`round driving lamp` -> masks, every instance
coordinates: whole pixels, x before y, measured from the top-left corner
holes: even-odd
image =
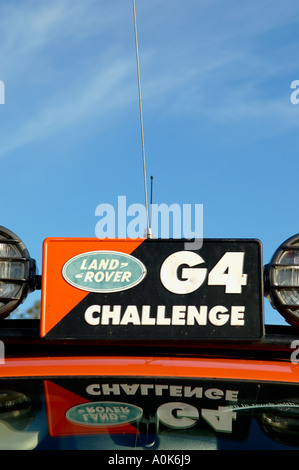
[[[269,264],[265,266],[264,276],[265,282],[265,294],[269,299],[273,307],[285,318],[287,322],[296,327],[299,327],[299,233],[284,242],[277,250],[274,254]]]
[[[0,318],[5,318],[23,302],[29,293],[35,290],[36,265],[35,260],[31,259],[28,251],[22,240],[12,232],[5,228],[0,226]]]

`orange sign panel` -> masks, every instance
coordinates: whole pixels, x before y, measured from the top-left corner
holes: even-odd
[[[94,268],[99,267],[100,260],[97,263],[97,256],[98,252],[106,253],[106,257],[102,263],[101,272],[106,274],[106,279],[112,271],[115,279],[115,268],[116,262],[112,263],[114,258],[110,256],[110,265],[109,262],[109,254],[114,252],[126,254],[130,254],[141,244],[143,240],[103,240],[91,238],[49,238],[44,241],[43,250],[42,296],[41,309],[41,337],[47,336],[55,326],[61,322],[90,292],[88,287],[83,289],[79,283],[77,286],[63,272],[64,268],[69,261],[83,254],[88,254],[79,261],[82,274],[87,275],[86,284],[91,284],[91,274],[100,271]],[[123,273],[127,272],[122,267]],[[104,269],[106,266],[111,269]]]

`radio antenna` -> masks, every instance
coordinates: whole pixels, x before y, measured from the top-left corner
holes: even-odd
[[[144,182],[145,199],[146,213],[146,227],[145,234],[146,238],[152,238],[152,234],[151,229],[149,225],[148,206],[147,191],[146,174],[145,153],[144,139],[143,124],[142,109],[141,90],[140,79],[139,58],[138,47],[137,28],[136,17],[135,0],[133,0],[134,27],[135,31],[136,58],[137,64],[137,72],[138,84],[139,98],[140,120],[141,131],[142,153],[143,166]]]
[[[148,226],[152,227],[152,212],[153,196],[153,176],[151,176],[151,189],[150,206],[150,225]]]

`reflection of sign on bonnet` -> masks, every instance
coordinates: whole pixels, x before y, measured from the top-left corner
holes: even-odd
[[[91,426],[118,426],[124,424],[132,423],[137,421],[143,416],[143,410],[135,405],[125,403],[111,402],[92,402],[87,404],[85,403],[73,407],[66,412],[66,416],[69,421],[76,424]]]
[[[142,263],[132,256],[122,253],[103,251],[84,253],[74,257],[65,264],[63,268],[63,275],[67,282],[80,289],[90,292],[113,292],[122,291],[133,287],[142,281],[146,273],[146,269]]]
[[[190,378],[178,377],[174,378],[168,377],[132,377],[128,383],[128,377],[98,377],[61,378],[45,381],[45,398],[51,436],[105,434],[125,436],[129,434],[136,435],[132,441],[138,449],[138,442],[145,438],[145,434],[158,435],[163,449],[163,439],[169,440],[168,431],[176,432],[179,440],[180,432],[193,427],[192,438],[199,439],[202,430],[206,433],[208,429],[227,437],[241,439],[248,434],[250,423],[250,413],[235,412],[235,406],[241,409],[242,405],[255,404],[262,387],[259,383],[244,381]],[[186,440],[186,433],[181,436]],[[279,403],[283,401],[280,396]]]

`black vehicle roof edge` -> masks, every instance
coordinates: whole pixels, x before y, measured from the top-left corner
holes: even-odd
[[[67,339],[63,340],[41,339],[39,333],[39,329],[40,323],[39,319],[6,319],[1,322],[0,331],[0,340],[7,344],[26,344],[50,346],[61,345],[67,346],[76,345],[94,345],[132,347],[135,345],[140,345],[153,348],[157,347],[182,349],[185,348],[192,348],[196,349],[200,348],[227,349],[233,349],[238,350],[242,349],[253,350],[275,350],[290,351],[295,347],[291,344],[297,339],[299,347],[299,330],[292,326],[286,325],[265,325],[265,335],[261,340],[249,341],[230,340],[214,341],[210,339],[194,341],[195,340],[181,341],[178,345],[178,341],[147,341],[137,339],[133,341],[126,340],[110,340],[105,341],[101,340],[71,340]]]

